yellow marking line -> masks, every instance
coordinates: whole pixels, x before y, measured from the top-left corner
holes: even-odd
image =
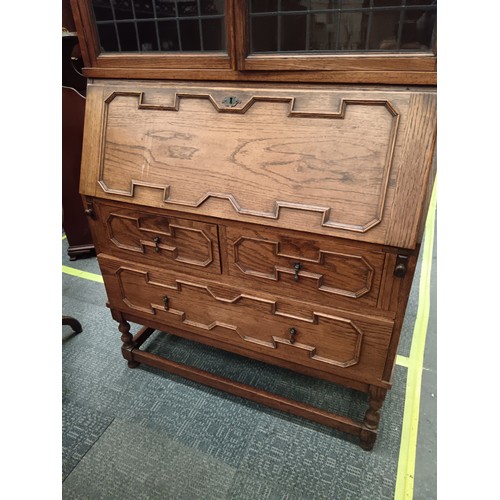
[[[396,360],[396,364],[400,366],[402,366],[408,368],[409,364],[410,358],[402,355],[397,355]]]
[[[425,227],[424,245],[420,278],[418,309],[414,327],[412,344],[409,358],[402,431],[394,500],[413,500],[414,479],[421,390],[423,364],[430,306],[430,283],[434,237],[436,209],[436,191],[437,181],[435,181]]]
[[[85,279],[97,282],[103,283],[103,279],[101,275],[96,274],[75,269],[68,266],[63,265],[62,268],[62,272],[66,274]]]

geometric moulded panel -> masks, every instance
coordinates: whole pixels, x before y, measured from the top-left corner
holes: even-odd
[[[307,214],[316,214],[318,226],[364,233],[381,222],[393,157],[399,115],[389,101],[382,99],[341,99],[334,109],[308,111],[307,106],[298,106],[294,96],[253,95],[241,98],[241,105],[226,109],[221,101],[211,95],[185,92],[161,95],[157,93],[114,91],[105,100],[103,136],[98,184],[104,193],[134,198],[137,188],[158,192],[150,193],[167,208],[184,207],[198,208],[202,214],[206,203],[224,200],[227,212],[237,216],[249,216],[258,219],[280,219],[282,210],[293,213],[293,217],[300,219]]]
[[[137,215],[133,216],[123,214],[111,213],[106,221],[111,242],[119,248],[144,254],[147,247],[154,250],[160,255],[166,254],[172,259],[178,262],[203,267],[210,265],[213,261],[212,242],[202,229],[188,227],[173,223],[164,217],[148,215],[144,216]],[[151,221],[155,222],[157,219],[158,223],[152,228]],[[150,227],[145,226],[144,221],[150,222]]]
[[[181,279],[172,278],[168,283],[159,281],[149,272],[122,266],[115,273],[119,282],[121,299],[128,307],[150,315],[158,315],[162,320],[175,326],[194,329],[199,333],[236,344],[248,343],[276,351],[278,356],[303,360],[308,359],[318,363],[346,368],[358,364],[363,340],[363,334],[359,327],[350,319],[323,313],[313,313],[308,317],[299,318],[289,313],[275,301],[224,287],[207,285]],[[297,332],[296,338],[290,338],[290,329],[293,325]]]
[[[248,275],[275,281],[279,281],[282,274],[295,276],[297,282],[305,280],[313,280],[318,290],[325,292],[353,298],[358,298],[370,292],[372,285],[374,270],[363,256],[320,250],[316,259],[308,259],[283,253],[280,248],[280,242],[247,237],[240,237],[234,244],[233,254],[235,264],[241,272]],[[301,270],[294,271],[293,260],[300,260]],[[264,254],[268,258],[262,258]]]

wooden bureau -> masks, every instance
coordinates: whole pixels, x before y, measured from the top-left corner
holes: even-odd
[[[359,436],[362,448],[373,449],[381,406],[391,383],[400,333],[419,250],[435,170],[436,94],[433,87],[412,87],[317,84],[90,79],[88,87],[80,190],[89,220],[112,313],[122,335],[122,352],[130,367],[148,364]],[[363,423],[170,361],[140,349],[142,344],[157,329],[369,393],[368,407]],[[145,326],[133,337],[129,322]]]

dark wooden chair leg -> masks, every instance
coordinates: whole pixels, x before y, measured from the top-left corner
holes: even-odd
[[[82,331],[82,327],[79,321],[72,317],[66,316],[62,316],[62,325],[70,325],[73,330],[75,334],[81,333]]]
[[[376,440],[380,417],[380,411],[387,393],[387,389],[374,386],[370,386],[369,391],[369,402],[368,400],[369,407],[365,415],[363,423],[364,428],[360,431],[360,445],[364,450],[369,451],[373,449]]]

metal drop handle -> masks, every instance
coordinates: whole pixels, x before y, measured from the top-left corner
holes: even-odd
[[[156,236],[153,240],[153,241],[155,244],[155,252],[159,252],[160,250],[159,245],[160,241],[160,237],[158,236]]]
[[[298,332],[297,332],[296,328],[293,327],[289,329],[290,338],[290,342],[291,344],[295,343],[295,336],[296,336]]]
[[[294,280],[297,281],[299,280],[299,272],[301,269],[302,268],[302,264],[299,262],[295,263],[294,263],[293,267],[295,272],[294,276]]]

